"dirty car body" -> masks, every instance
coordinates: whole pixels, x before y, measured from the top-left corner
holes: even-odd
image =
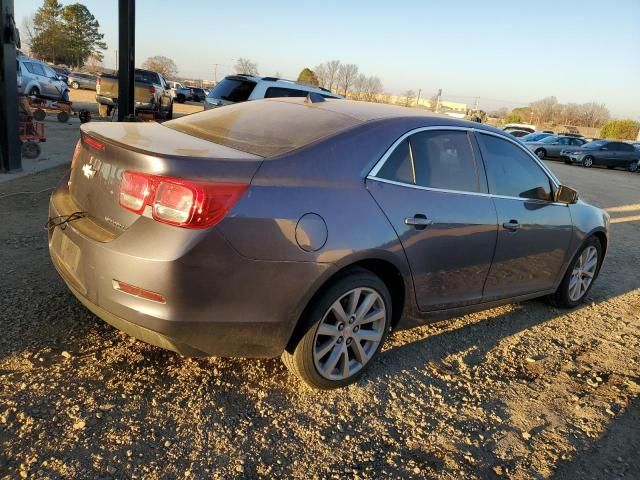
[[[389,290],[388,321],[394,329],[414,326],[435,319],[555,292],[570,264],[587,239],[597,236],[606,250],[607,214],[585,203],[558,199],[559,181],[528,149],[504,132],[486,126],[397,107],[339,100],[313,103],[303,99],[270,99],[236,104],[161,124],[120,123],[84,124],[69,175],[51,196],[49,217],[59,219],[79,211],[87,215],[49,232],[49,247],[54,265],[75,296],[99,317],[141,340],[188,355],[273,357],[294,349],[310,327],[305,318],[320,295],[355,269],[378,276]],[[491,191],[500,184],[487,179],[486,161],[492,150],[514,147],[539,175],[543,185],[527,185],[524,194]],[[448,172],[421,167],[419,156],[436,156]],[[201,194],[213,199],[208,205],[193,199]],[[187,197],[194,201],[184,209],[180,202]],[[461,159],[473,166],[468,173]]]

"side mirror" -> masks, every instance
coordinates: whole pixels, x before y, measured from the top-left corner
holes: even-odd
[[[570,204],[575,204],[578,199],[578,192],[574,189],[570,187],[564,185],[560,185],[554,194],[554,201],[556,202]]]

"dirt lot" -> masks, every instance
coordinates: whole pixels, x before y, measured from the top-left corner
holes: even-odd
[[[503,307],[395,334],[369,373],[356,385],[326,394],[308,390],[288,374],[279,360],[189,359],[135,341],[92,316],[68,292],[49,262],[45,230],[47,194],[4,196],[16,192],[39,191],[54,185],[65,171],[62,167],[0,185],[0,292],[0,478],[390,478],[640,478],[640,178],[640,174],[575,167],[554,163],[551,167],[569,184],[578,187],[587,199],[603,207],[613,207],[612,241],[607,262],[584,307],[568,312],[556,310],[540,300]]]

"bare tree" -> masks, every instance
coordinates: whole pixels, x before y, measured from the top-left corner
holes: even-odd
[[[338,72],[339,86],[343,90],[345,98],[347,96],[349,89],[353,84],[357,77],[358,73],[358,66],[354,64],[342,64]]]
[[[351,89],[351,93],[350,98],[354,100],[363,100],[365,96],[365,92],[367,80],[367,78],[364,74],[360,74],[355,77],[353,81],[353,85]]]
[[[383,89],[382,83],[379,77],[373,76],[368,76],[365,83],[364,94],[364,100],[371,102],[377,101]]]
[[[600,127],[609,120],[610,116],[609,111],[604,104],[600,104],[593,102],[589,102],[580,106],[580,119],[582,125],[590,127]]]
[[[404,97],[404,101],[403,105],[408,107],[412,105],[415,100],[416,95],[414,91],[413,90],[409,90],[405,92]]]
[[[531,103],[530,106],[534,113],[537,118],[537,122],[545,122],[552,121],[553,117],[554,110],[557,106],[558,102],[555,96],[550,96],[537,101]]]
[[[327,62],[326,61],[326,66],[328,78],[328,84],[327,89],[331,90],[338,87],[338,75],[342,65],[339,60],[332,60]]]
[[[28,17],[23,18],[22,25],[20,31],[22,50],[26,51],[31,49],[30,47],[32,40],[35,36],[34,27],[33,29],[34,20],[34,16],[33,14]]]
[[[239,58],[236,63],[234,67],[235,71],[239,74],[258,75],[258,68],[257,64],[253,62],[248,59],[243,58]]]
[[[156,72],[160,73],[164,78],[169,79],[174,78],[177,74],[177,67],[174,61],[168,57],[162,56],[154,56],[146,59],[142,66],[144,68]]]

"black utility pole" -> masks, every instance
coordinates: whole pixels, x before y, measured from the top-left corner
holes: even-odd
[[[135,58],[135,0],[119,0],[119,43],[118,50],[119,54],[118,69],[118,121],[123,121],[134,114],[134,80]]]
[[[16,48],[20,48],[19,36],[14,19],[14,9],[13,0],[0,0],[1,11],[0,16],[0,127],[0,172],[9,172],[21,170],[21,161],[20,144],[18,134],[18,106],[17,83]]]

